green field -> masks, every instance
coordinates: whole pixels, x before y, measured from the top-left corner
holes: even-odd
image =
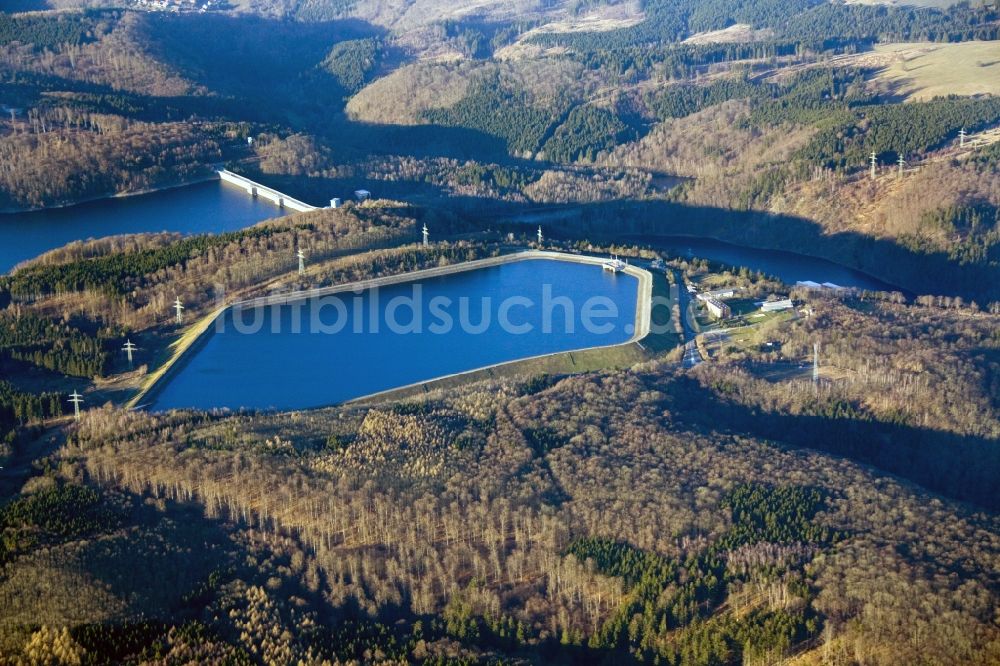
[[[912,43],[878,45],[874,52],[884,57],[887,64],[875,77],[875,81],[890,86],[894,92],[911,100],[928,100],[937,96],[956,95],[1000,94],[1000,42],[972,41],[950,44]]]

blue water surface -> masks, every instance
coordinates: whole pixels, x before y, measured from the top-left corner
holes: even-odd
[[[630,275],[605,273],[599,266],[544,259],[531,259],[362,292],[342,294],[324,301],[229,312],[201,346],[192,350],[183,364],[152,397],[151,409],[194,408],[296,409],[328,405],[438,377],[532,356],[624,342],[631,338],[635,320],[638,280]],[[506,299],[507,330],[500,323],[500,312]],[[589,300],[591,326],[584,326],[584,309]],[[444,313],[454,321],[449,331],[443,333]],[[410,297],[419,307],[410,307],[396,297]],[[489,312],[488,326],[483,327],[483,312]],[[392,331],[389,321],[401,325]]]
[[[149,232],[173,231],[187,234],[230,231],[246,227],[263,220],[280,216],[285,213],[273,203],[251,197],[244,191],[216,180],[141,195],[104,199],[72,206],[24,213],[0,214],[0,274],[10,271],[16,264],[77,240],[93,239],[122,234]]]
[[[679,236],[638,236],[639,240],[667,251],[671,257],[706,259],[735,267],[745,267],[777,278],[789,285],[794,285],[799,281],[811,281],[821,284],[827,282],[843,287],[881,291],[892,291],[901,289],[860,271],[824,259],[786,251],[754,248],[732,244],[710,238]]]

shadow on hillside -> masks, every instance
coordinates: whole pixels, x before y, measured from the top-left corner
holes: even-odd
[[[150,15],[143,18],[142,27],[142,47],[153,57],[208,93],[184,98],[155,98],[156,105],[188,111],[190,115],[274,124],[274,131],[308,132],[319,136],[343,158],[374,154],[490,160],[512,163],[505,141],[477,130],[433,125],[403,126],[354,122],[342,114],[351,93],[320,65],[338,41],[387,36],[385,29],[355,18],[314,23],[272,19],[252,15],[184,14],[170,16]],[[387,66],[399,67],[409,60],[401,50],[387,47],[377,68],[384,75]],[[156,113],[150,100],[145,100],[146,114]]]
[[[60,104],[96,113],[121,115],[133,119],[148,122],[165,122],[186,120],[193,117],[211,119],[237,119],[242,117],[263,122],[276,122],[280,117],[266,109],[248,109],[246,102],[236,98],[212,95],[154,96],[116,89],[109,85],[75,80],[53,75],[18,71],[17,76],[0,83],[0,92],[7,103],[23,108],[40,105],[48,93],[59,93]]]
[[[680,375],[656,387],[670,394],[671,412],[675,421],[703,430],[724,430],[779,442],[796,447],[807,447],[847,457],[904,478],[950,498],[973,503],[993,511],[1000,510],[1000,498],[996,494],[996,479],[1000,478],[1000,441],[895,423],[830,416],[795,415],[760,411],[728,399],[704,386],[692,377]]]
[[[465,128],[432,124],[408,125],[384,125],[355,122],[342,119],[336,125],[327,128],[325,140],[336,151],[348,150],[358,158],[375,155],[427,158],[440,157],[461,160],[472,160],[512,164],[521,162],[508,154],[506,142],[502,139],[478,130]]]
[[[442,188],[423,181],[409,180],[375,180],[360,176],[356,177],[334,178],[307,176],[290,176],[278,174],[265,174],[253,169],[244,168],[239,171],[249,178],[285,193],[300,200],[319,207],[326,207],[332,198],[337,197],[343,202],[354,201],[353,193],[357,190],[369,190],[373,198],[388,199],[413,203],[422,200],[440,200],[447,196]]]
[[[679,204],[662,200],[629,200],[584,204],[544,205],[451,195],[446,188],[417,179],[379,180],[361,177],[339,179],[257,174],[262,182],[316,205],[326,205],[333,196],[347,200],[356,189],[368,189],[376,196],[449,211],[465,220],[466,231],[532,233],[535,225],[543,225],[548,238],[571,241],[582,240],[657,245],[657,238],[674,243],[684,236],[714,239],[729,244],[822,259],[865,274],[882,290],[959,297],[982,304],[1000,300],[1000,286],[996,281],[995,268],[988,263],[958,264],[944,252],[918,253],[896,243],[855,232],[825,233],[820,225],[802,217]],[[438,132],[455,128],[400,128],[400,130]],[[455,130],[454,139],[463,132],[483,138],[471,130]],[[437,147],[446,152],[444,139]]]
[[[203,587],[212,571],[225,571],[246,558],[246,551],[227,535],[227,528],[217,520],[206,518],[200,505],[192,504],[185,505],[167,501],[168,513],[162,513],[146,505],[138,505],[128,522],[144,526],[144,530],[121,537],[113,536],[87,546],[80,554],[89,574],[101,582],[105,589],[118,598],[129,601],[131,614],[139,616],[178,619],[187,614],[197,617],[217,591]]]
[[[318,67],[336,42],[353,39],[384,36],[385,31],[364,21],[352,19],[311,23],[271,19],[243,14],[183,14],[172,16],[149,15],[143,24],[144,46],[153,57],[175,69],[184,77],[222,96],[241,97],[248,101],[280,106],[307,106],[311,103],[334,104],[333,108],[342,109],[344,91],[331,76]],[[298,104],[292,99],[284,99],[283,95],[299,95]]]
[[[543,206],[491,201],[476,208],[476,199],[446,199],[441,204],[475,217],[487,218],[494,225],[545,225],[551,238],[623,241],[633,236],[649,242],[660,236],[698,236],[750,247],[788,252],[822,258],[867,274],[889,285],[895,285],[915,293],[957,296],[983,303],[1000,300],[1000,286],[996,281],[996,268],[986,263],[964,265],[950,260],[945,252],[921,254],[886,239],[876,238],[855,232],[826,233],[819,224],[802,217],[681,204],[660,200],[645,201],[631,200],[598,203]]]

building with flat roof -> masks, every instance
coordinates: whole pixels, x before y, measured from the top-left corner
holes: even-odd
[[[775,312],[790,309],[794,307],[793,303],[791,299],[781,299],[783,300],[767,301],[760,303],[762,312]]]
[[[727,287],[705,292],[707,296],[718,300],[722,300],[735,297],[742,289],[738,287]]]
[[[831,282],[825,282],[821,284],[810,280],[802,280],[796,282],[796,286],[813,290],[842,292],[853,290],[851,288],[842,286]]]
[[[720,319],[725,319],[731,317],[731,309],[727,304],[717,299],[709,297],[700,299],[705,303],[706,307],[713,317]]]

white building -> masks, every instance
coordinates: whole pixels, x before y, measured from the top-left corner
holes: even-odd
[[[731,315],[731,310],[729,306],[723,302],[713,298],[706,298],[704,301],[709,312],[717,319],[728,319]]]
[[[762,302],[760,305],[763,312],[776,312],[794,308],[793,303],[791,299],[784,299],[780,300]]]
[[[706,292],[707,296],[716,299],[726,299],[735,297],[740,291],[740,287],[728,287]]]
[[[717,319],[724,319],[731,317],[731,310],[729,306],[720,300],[714,297],[709,293],[699,293],[696,298],[703,302],[710,313]]]
[[[826,290],[838,292],[849,291],[852,289],[829,282],[825,282],[821,284],[814,281],[806,280],[801,281],[797,281],[796,286],[813,290],[821,291]]]

